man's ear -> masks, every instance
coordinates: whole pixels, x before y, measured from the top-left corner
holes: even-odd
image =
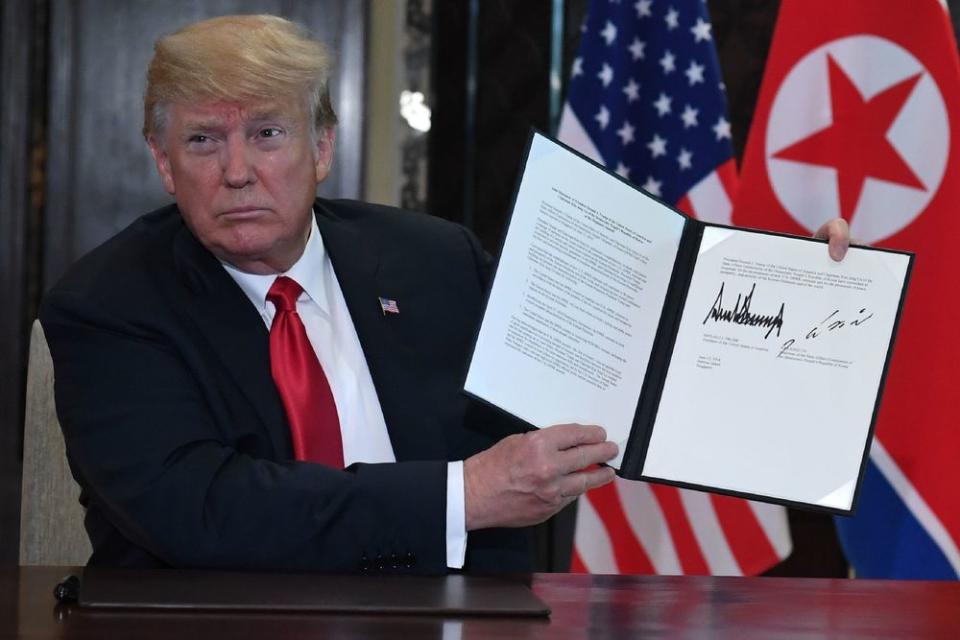
[[[315,154],[315,171],[317,184],[323,182],[327,177],[331,169],[334,153],[336,137],[336,130],[332,127],[324,127],[318,131]]]
[[[157,139],[155,135],[151,134],[147,139],[148,144],[162,182],[164,189],[171,195],[175,195],[175,185],[170,163],[169,157],[163,147]]]

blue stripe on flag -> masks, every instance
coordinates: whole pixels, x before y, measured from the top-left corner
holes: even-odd
[[[860,578],[931,579],[958,579],[957,575],[938,546],[896,493],[892,486],[871,460],[868,464],[857,515],[851,518],[838,517],[835,521],[846,556]]]

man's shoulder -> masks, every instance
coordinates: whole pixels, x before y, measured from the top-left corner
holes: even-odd
[[[433,215],[406,210],[391,206],[346,199],[336,200],[317,199],[316,203],[318,214],[345,223],[353,225],[363,231],[391,237],[400,234],[419,239],[436,239],[448,236],[463,236],[465,229],[460,225]]]
[[[490,260],[476,236],[462,225],[428,214],[409,211],[387,206],[347,200],[317,200],[316,207],[321,235],[330,239],[326,232],[345,231],[336,234],[341,248],[352,241],[364,247],[372,254],[379,256],[382,264],[389,264],[394,272],[407,274],[410,278],[439,277],[447,280],[468,274],[472,278],[479,276],[482,282],[487,276]]]
[[[140,216],[123,229],[81,257],[65,272],[51,289],[48,296],[71,292],[96,297],[109,296],[111,291],[121,294],[139,285],[146,273],[156,270],[164,260],[162,256],[170,256],[174,239],[185,226],[175,205],[169,205]]]

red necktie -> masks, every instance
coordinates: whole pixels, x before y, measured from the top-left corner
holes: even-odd
[[[339,421],[334,399],[329,384],[306,333],[304,325],[296,310],[296,301],[303,289],[297,282],[287,277],[277,277],[266,298],[276,306],[276,312],[270,330],[270,355],[272,376],[279,392],[290,424],[294,453],[297,460],[315,462],[336,468],[343,468],[343,452]]]

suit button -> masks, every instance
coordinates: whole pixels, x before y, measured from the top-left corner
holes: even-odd
[[[416,564],[416,557],[412,552],[408,552],[404,557],[404,564],[406,568],[413,568]]]
[[[378,553],[375,559],[374,564],[375,569],[379,572],[383,572],[386,567],[386,562],[384,556]]]
[[[390,556],[390,566],[392,570],[397,570],[401,568],[400,557],[396,552],[392,552]]]
[[[363,554],[358,565],[358,568],[361,573],[365,573],[369,572],[370,568],[370,561],[366,554]]]

